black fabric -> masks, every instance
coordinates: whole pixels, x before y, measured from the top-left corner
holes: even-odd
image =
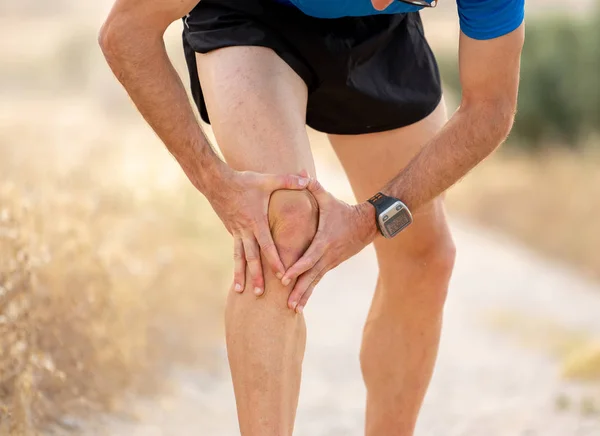
[[[418,13],[332,19],[320,19],[305,15],[294,7],[278,4],[269,0],[202,0],[184,19],[183,44],[190,75],[192,95],[204,121],[210,122],[198,77],[195,52],[203,53],[230,46],[263,46],[273,49],[308,85],[307,124],[316,130],[336,134],[358,134],[389,130],[409,125],[424,118],[436,108],[441,98],[441,89],[438,68],[433,54],[424,36],[422,24]]]
[[[378,213],[380,213],[399,200],[397,199],[386,195],[379,192],[374,196],[368,199],[369,203],[370,203],[374,206]]]

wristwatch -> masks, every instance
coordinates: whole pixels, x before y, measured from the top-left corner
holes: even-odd
[[[412,223],[412,215],[409,209],[403,202],[396,198],[387,196],[379,192],[368,200],[376,209],[376,220],[377,228],[384,237],[389,239],[395,236]]]

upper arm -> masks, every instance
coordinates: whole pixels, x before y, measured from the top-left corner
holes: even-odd
[[[466,107],[474,105],[491,105],[503,111],[502,115],[507,116],[506,112],[514,113],[517,98],[521,52],[524,39],[524,26],[522,22],[516,29],[502,36],[486,40],[480,40],[474,39],[461,32],[459,47],[459,63],[462,98],[461,106]]]
[[[496,38],[502,36],[511,32],[521,25],[524,19],[524,14],[525,0],[456,0],[460,23],[461,32],[473,39],[483,40]]]
[[[460,79],[463,92],[462,106],[477,102],[493,101],[497,104],[507,105],[509,109],[514,111],[518,86],[520,59],[524,36],[524,0],[457,0],[461,31],[459,47],[459,57]]]
[[[105,25],[115,25],[134,26],[153,31],[163,32],[174,21],[181,18],[187,14],[197,5],[200,0],[116,0],[108,17]]]

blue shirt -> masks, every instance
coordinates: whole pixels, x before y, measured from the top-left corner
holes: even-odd
[[[456,0],[457,4],[461,30],[469,37],[481,40],[490,39],[504,35],[516,29],[522,22],[524,18],[524,0]],[[273,0],[281,3],[293,5],[299,9],[305,14],[319,18],[337,18],[351,16],[365,16],[379,14],[393,14],[419,11],[422,7],[410,5],[399,1],[395,1],[382,11],[374,9],[370,0]]]

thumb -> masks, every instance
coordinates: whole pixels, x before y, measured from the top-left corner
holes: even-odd
[[[309,177],[305,177],[298,175],[289,174],[285,175],[271,175],[267,176],[266,180],[268,181],[266,187],[272,191],[282,189],[301,190],[306,188],[310,181]]]
[[[307,170],[305,168],[301,170],[299,174],[302,177],[306,178],[310,178],[310,176]]]
[[[318,180],[314,179],[310,179],[309,184],[308,182],[307,188],[317,200],[324,199],[324,197],[326,197],[328,193],[320,183]]]

